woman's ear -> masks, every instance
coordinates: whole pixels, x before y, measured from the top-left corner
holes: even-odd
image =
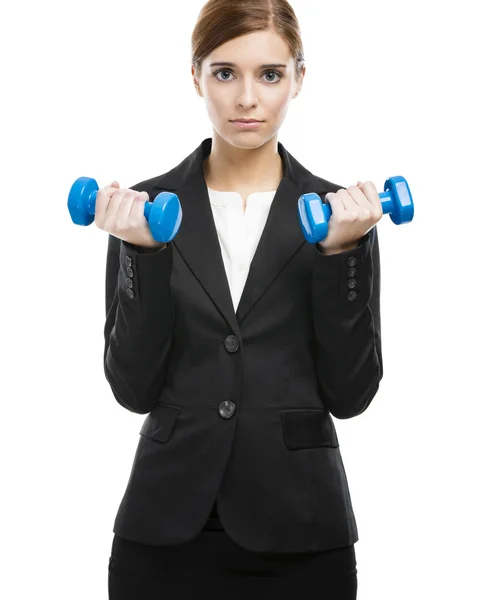
[[[191,73],[193,77],[193,80],[194,86],[198,94],[198,95],[202,96],[201,89],[200,85],[195,75],[195,68],[193,64],[191,67]]]
[[[305,73],[306,69],[306,67],[304,66],[301,71],[301,73],[297,83],[296,90],[293,96],[293,98],[297,97],[300,92],[301,91]]]

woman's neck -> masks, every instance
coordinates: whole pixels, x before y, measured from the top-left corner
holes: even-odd
[[[256,191],[270,191],[277,188],[283,176],[283,163],[278,151],[277,141],[275,136],[261,147],[253,149],[236,148],[226,142],[221,138],[217,141],[213,138],[211,152],[203,163],[204,176],[208,187],[220,191],[242,190],[249,189]]]

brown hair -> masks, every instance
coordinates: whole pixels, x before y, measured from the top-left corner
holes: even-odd
[[[196,71],[195,76],[200,79],[203,59],[217,47],[239,36],[253,32],[270,29],[283,38],[290,48],[296,67],[296,81],[300,76],[304,63],[304,53],[298,21],[293,9],[287,0],[208,0],[201,10],[191,38],[192,56],[192,62]]]

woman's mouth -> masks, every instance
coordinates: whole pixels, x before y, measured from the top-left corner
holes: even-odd
[[[253,121],[249,122],[241,121],[231,121],[231,123],[235,126],[240,129],[249,129],[247,130],[255,129],[261,126],[263,122],[261,121]]]

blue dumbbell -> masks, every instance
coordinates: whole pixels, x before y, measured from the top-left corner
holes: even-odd
[[[152,236],[157,242],[166,243],[172,240],[176,235],[182,220],[182,210],[178,195],[165,191],[158,194],[152,202],[146,201],[144,205],[144,215],[147,220]],[[72,220],[76,224],[86,226],[94,222],[96,199],[99,188],[95,179],[84,177],[79,177],[72,186],[68,198],[68,207]]]
[[[315,244],[325,238],[328,234],[328,224],[331,214],[331,206],[327,201],[323,202],[318,194],[311,192],[302,195],[298,201],[298,210],[299,220],[304,236],[308,242]],[[401,176],[395,176],[386,180],[384,187],[385,191],[379,194],[384,214],[389,213],[392,221],[397,225],[412,221],[414,213],[413,201],[406,179]]]

